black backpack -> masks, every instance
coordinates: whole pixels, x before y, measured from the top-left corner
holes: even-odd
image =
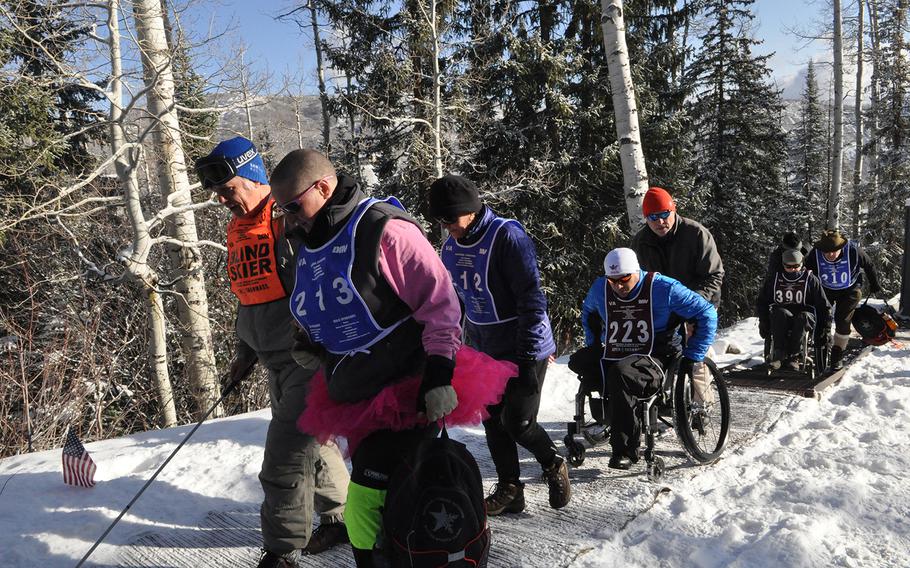
[[[885,310],[881,312],[879,308],[869,305],[868,300],[855,309],[852,319],[853,326],[862,337],[865,343],[877,346],[883,345],[889,342],[894,338],[897,327],[896,323]]]
[[[470,568],[486,567],[490,542],[490,530],[487,523],[481,474],[474,458],[464,444],[451,440],[444,426],[439,437],[423,441],[416,449],[411,459],[401,465],[392,475],[387,492],[383,513],[382,546],[384,555],[392,568],[405,567],[409,568],[432,567]]]

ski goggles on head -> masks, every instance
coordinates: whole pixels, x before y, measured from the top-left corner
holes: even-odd
[[[237,170],[232,160],[223,156],[207,156],[196,161],[195,165],[195,169],[203,188],[208,189],[223,185],[237,175]]]
[[[653,213],[646,215],[647,219],[653,222],[660,220],[665,220],[671,215],[672,211],[668,210],[661,212]]]

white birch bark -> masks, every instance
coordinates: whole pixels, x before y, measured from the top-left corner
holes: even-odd
[[[834,99],[833,120],[834,124],[832,156],[830,165],[831,171],[831,184],[827,206],[826,227],[832,229],[839,229],[839,211],[843,158],[843,49],[842,26],[841,4],[840,0],[833,0],[833,63]]]
[[[330,128],[330,117],[328,105],[328,97],[326,87],[324,66],[320,34],[318,24],[317,12],[314,0],[310,0],[308,5],[310,13],[316,60],[316,69],[320,99],[323,124],[323,153],[328,157],[331,151]]]
[[[617,130],[617,137],[620,147],[620,156],[623,172],[625,202],[629,221],[633,234],[644,224],[641,207],[648,185],[648,179],[638,123],[637,108],[626,43],[622,0],[601,0],[602,14],[601,20]]]
[[[864,7],[863,2],[858,2],[857,25],[857,45],[855,93],[854,106],[855,139],[854,143],[855,149],[852,185],[852,234],[855,239],[859,237],[861,201],[861,189],[863,158],[862,146],[863,142],[863,125],[862,106],[864,55]]]
[[[108,15],[109,36],[108,40],[111,63],[110,100],[110,140],[112,153],[116,156],[115,168],[123,188],[127,215],[133,232],[132,248],[129,255],[123,259],[128,274],[141,291],[145,299],[148,316],[149,343],[148,348],[151,378],[158,396],[161,415],[161,426],[166,428],[177,425],[177,416],[167,362],[164,308],[160,296],[156,290],[158,276],[147,263],[151,242],[147,221],[141,206],[140,189],[137,172],[139,147],[125,148],[127,142],[123,124],[122,65],[119,24],[120,5],[118,0],[110,0]]]
[[[167,205],[180,208],[191,204],[190,182],[187,173],[174,96],[174,83],[170,53],[166,38],[160,2],[156,0],[133,0],[133,10],[147,90],[147,108],[157,121],[152,133],[159,155],[158,180]],[[186,361],[187,378],[197,402],[197,416],[202,416],[220,397],[211,338],[208,304],[194,215],[191,210],[185,210],[168,218],[167,227],[172,238],[188,246],[168,246],[168,252],[172,268],[181,271],[175,285],[179,318],[182,325],[182,344]],[[216,409],[214,415],[220,415],[220,410]]]
[[[437,24],[437,1],[430,1],[431,10],[429,22],[432,40],[433,54],[432,52],[433,74],[433,124],[432,133],[434,140],[434,166],[437,178],[443,177],[442,143],[441,138],[442,98],[441,93],[441,76],[439,62],[440,53],[439,34]]]

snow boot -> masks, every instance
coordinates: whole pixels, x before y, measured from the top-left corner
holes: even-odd
[[[831,349],[829,357],[829,365],[831,370],[835,371],[839,370],[843,368],[843,357],[844,351],[840,346],[835,345]]]
[[[521,513],[525,508],[525,501],[523,491],[523,487],[520,483],[504,482],[499,482],[494,488],[491,494],[484,499],[488,517],[498,515],[504,513]]]
[[[299,557],[299,551],[295,550],[282,554],[278,554],[264,549],[257,568],[298,568],[297,561]]]
[[[612,469],[627,470],[631,468],[633,462],[629,457],[618,453],[614,453],[611,457],[608,463],[608,467]]]
[[[547,482],[549,493],[549,503],[552,508],[557,509],[561,508],[569,503],[571,496],[571,490],[566,460],[557,454],[554,459],[553,463],[548,467],[544,468],[544,476]]]
[[[786,362],[786,369],[793,371],[799,371],[800,369],[799,356],[794,356],[789,358]]]
[[[338,544],[349,543],[349,538],[345,524],[340,522],[321,524],[314,530],[306,547],[302,550],[302,554],[307,555],[319,554]]]

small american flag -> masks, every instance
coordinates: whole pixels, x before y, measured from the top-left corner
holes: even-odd
[[[72,429],[68,429],[62,456],[63,475],[65,484],[86,487],[92,487],[95,485],[94,476],[97,468],[94,462]]]

